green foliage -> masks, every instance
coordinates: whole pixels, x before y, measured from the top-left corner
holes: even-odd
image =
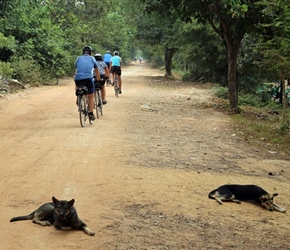
[[[43,84],[45,78],[42,73],[40,67],[36,62],[31,59],[26,59],[21,57],[19,58],[14,57],[12,60],[12,64],[11,64],[14,70],[14,78],[18,79],[21,82],[26,84],[30,84],[32,86],[36,86],[40,84]]]
[[[226,82],[226,56],[225,49],[218,36],[210,29],[208,25],[199,24],[195,21],[191,23],[177,22],[175,27],[176,33],[176,41],[183,46],[178,50],[174,59],[174,65],[177,65],[183,69],[186,73],[183,77],[183,79],[194,81],[197,80],[217,82],[224,85]]]
[[[7,36],[9,37],[3,36],[5,35],[0,32],[0,49],[7,48],[13,48],[15,44],[15,40],[13,36]]]
[[[102,53],[109,49],[112,51],[118,49],[124,62],[130,57],[130,50],[135,33],[134,13],[138,5],[136,1],[130,0],[121,1],[113,0],[107,0],[103,1],[99,0],[75,1],[71,0],[65,1],[59,0],[29,1],[16,0],[12,1],[0,1],[0,60],[12,62],[12,66],[16,67],[20,66],[20,69],[14,67],[14,72],[24,82],[35,80],[37,84],[46,79],[52,79],[61,77],[74,72],[74,65],[76,57],[82,53],[83,46],[88,45],[92,46],[95,53],[99,52]],[[27,62],[27,78],[25,75],[25,63],[22,62]],[[41,77],[36,74],[40,71]],[[20,58],[18,63],[16,58]]]
[[[265,106],[265,102],[261,102],[262,100],[261,101],[261,96],[258,94],[252,95],[254,94],[240,94],[239,100],[239,104],[242,105],[247,105],[255,107],[260,107],[262,103],[264,107]]]
[[[10,63],[1,62],[0,60],[0,76],[1,78],[10,79],[13,73],[13,70]]]
[[[219,98],[226,99],[230,98],[229,97],[229,93],[228,88],[224,87],[215,87],[213,90],[215,95]]]
[[[241,42],[245,34],[255,30],[258,22],[262,23],[264,19],[261,6],[254,4],[259,1],[238,0],[210,1],[198,0],[194,1],[188,0],[181,1],[175,0],[172,1],[162,0],[157,1],[153,0],[143,0],[145,9],[150,12],[155,11],[168,14],[175,15],[182,20],[189,21],[196,19],[200,22],[209,24],[216,33],[221,37],[227,52],[227,80],[230,94],[229,99],[232,110],[237,112],[238,108],[238,87],[236,75],[236,65]]]
[[[290,131],[290,122],[288,121],[283,124],[281,124],[280,129],[281,131],[285,133],[289,133]]]

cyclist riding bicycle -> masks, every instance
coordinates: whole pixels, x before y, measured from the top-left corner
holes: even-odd
[[[95,86],[94,88],[93,69],[95,72],[97,81],[100,81],[100,75],[97,62],[93,56],[91,56],[92,50],[93,49],[89,46],[85,46],[83,49],[83,55],[77,57],[75,65],[76,69],[76,72],[74,78],[76,87],[81,86],[85,81],[85,85],[88,89],[89,111],[89,119],[91,120],[95,120],[95,117],[93,113],[94,105],[94,92]]]
[[[114,74],[112,75],[117,74],[118,78],[119,90],[119,94],[122,94],[121,88],[122,88],[121,71],[121,65],[122,61],[118,51],[115,51],[114,54],[115,55],[111,58],[110,63],[111,73]]]
[[[110,76],[110,61],[112,57],[111,52],[110,54],[110,50],[107,50],[105,54],[103,56],[103,60],[107,65],[108,70],[109,68],[109,79],[107,81],[107,85],[109,82],[111,77]],[[111,82],[110,83],[111,85]]]
[[[100,76],[101,80],[98,83],[100,84],[101,90],[102,101],[104,105],[107,104],[106,97],[106,90],[105,83],[109,76],[109,71],[107,65],[103,60],[102,54],[98,53],[94,56],[97,62],[100,74]]]
[[[103,60],[107,65],[108,69],[109,68],[111,57],[112,59],[112,56],[110,52],[110,50],[107,50],[105,54],[103,56]]]

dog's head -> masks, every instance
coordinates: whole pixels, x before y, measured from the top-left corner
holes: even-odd
[[[52,197],[52,200],[55,208],[55,212],[57,213],[59,217],[63,217],[63,218],[67,216],[70,212],[71,207],[74,205],[75,200],[73,199],[69,201],[63,200],[59,200],[54,197]]]
[[[272,194],[265,194],[263,195],[259,198],[261,202],[261,205],[267,209],[267,210],[272,211],[274,210],[273,205],[273,201],[274,197],[278,195],[277,193],[273,193],[275,194],[270,195]]]

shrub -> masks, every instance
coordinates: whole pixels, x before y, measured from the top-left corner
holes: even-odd
[[[1,77],[6,79],[10,79],[13,73],[13,68],[12,68],[10,63],[2,62],[0,60],[0,75]]]
[[[41,70],[38,64],[36,64],[33,60],[29,59],[19,58],[15,59],[15,57],[13,61],[12,59],[12,64],[15,78],[19,80],[21,82],[26,84],[30,84],[32,86],[36,86],[40,84],[43,84],[43,78]]]
[[[225,99],[229,99],[229,92],[227,87],[215,87],[214,90],[214,94],[219,98]]]

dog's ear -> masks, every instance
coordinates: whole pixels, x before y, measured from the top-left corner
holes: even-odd
[[[60,201],[53,196],[52,199],[53,203],[56,204]]]
[[[273,195],[272,193],[272,197],[278,196],[278,193],[274,193]]]
[[[71,206],[73,206],[75,201],[73,198],[72,200],[68,201],[68,204]]]

